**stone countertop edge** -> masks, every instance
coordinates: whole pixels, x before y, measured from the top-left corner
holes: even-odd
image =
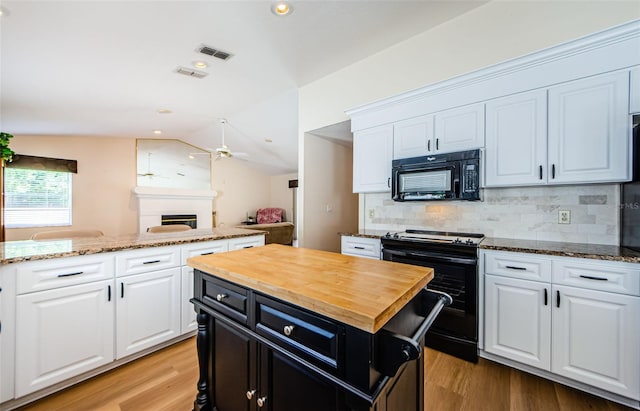
[[[480,244],[480,249],[488,250],[518,252],[525,253],[567,257],[571,257],[632,263],[640,263],[640,252],[626,248],[613,245],[570,243],[547,241],[527,240],[500,238],[493,238],[487,237]]]
[[[5,265],[15,263],[103,253],[136,249],[167,246],[228,239],[260,235],[266,235],[265,231],[234,228],[217,228],[213,229],[197,229],[190,232],[162,233],[144,233],[109,237],[57,239],[53,240],[29,240],[0,242],[0,265]]]
[[[379,239],[390,231],[386,230],[362,230],[357,232],[338,232],[338,235],[342,236],[346,236],[367,238]]]

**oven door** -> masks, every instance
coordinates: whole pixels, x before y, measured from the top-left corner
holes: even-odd
[[[473,256],[454,256],[426,251],[383,249],[383,260],[434,268],[434,277],[426,288],[444,292],[450,295],[453,301],[451,305],[444,308],[432,326],[431,331],[471,341],[477,342],[477,258]]]

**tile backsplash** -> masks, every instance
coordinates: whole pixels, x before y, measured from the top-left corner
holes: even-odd
[[[360,201],[361,225],[360,229],[396,231],[412,228],[444,231],[477,232],[493,237],[615,245],[619,245],[619,220],[620,186],[616,184],[595,184],[591,185],[504,188],[484,189],[483,201],[475,202],[460,201],[442,202],[412,202],[402,203],[391,201],[389,193],[364,194]],[[559,210],[570,210],[570,224],[559,224]]]

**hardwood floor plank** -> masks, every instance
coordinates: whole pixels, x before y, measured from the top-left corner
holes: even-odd
[[[424,352],[425,358],[425,411],[457,411],[461,410],[478,411],[526,410],[555,411],[599,410],[606,411],[632,411],[632,409],[556,383],[483,359],[475,364],[426,348]],[[19,411],[191,411],[197,390],[198,369],[195,338],[190,338],[118,368],[23,407]]]

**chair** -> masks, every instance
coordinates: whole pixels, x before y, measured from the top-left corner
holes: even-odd
[[[178,232],[191,230],[192,228],[191,226],[184,224],[170,224],[167,225],[154,226],[147,228],[147,232],[152,233],[159,233]]]
[[[31,236],[31,240],[63,239],[68,238],[79,238],[86,237],[90,238],[93,237],[95,238],[104,236],[104,233],[102,231],[94,229],[70,229],[68,230],[58,230],[44,231],[35,233]]]

